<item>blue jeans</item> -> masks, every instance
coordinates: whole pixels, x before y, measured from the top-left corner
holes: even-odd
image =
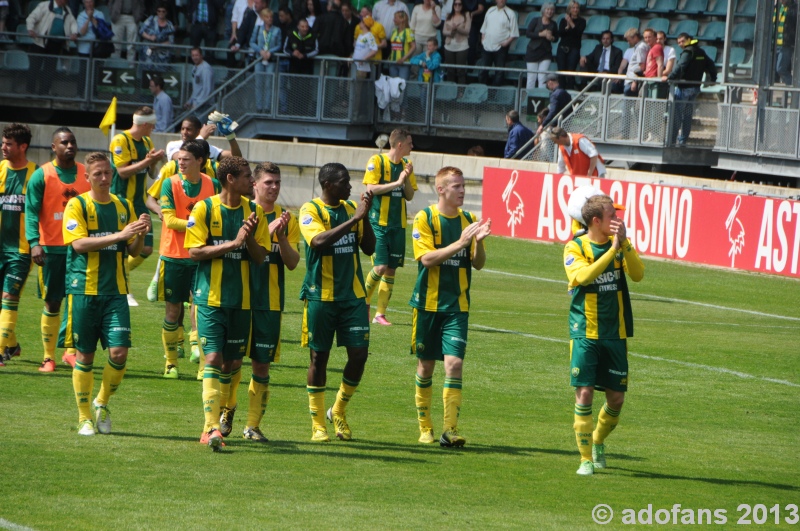
[[[389,77],[399,77],[407,81],[409,79],[410,71],[410,65],[405,64],[401,65],[395,64],[391,64],[389,67]]]
[[[265,65],[260,62],[255,65],[255,86],[256,96],[255,98],[257,110],[262,110],[267,113],[271,113],[272,93],[272,89],[274,77],[275,66],[275,62],[269,62]]]
[[[792,64],[794,48],[793,46],[784,46],[786,45],[777,47],[777,54],[775,71],[776,73],[776,81],[781,81],[788,85],[792,85]]]
[[[672,144],[685,145],[691,131],[692,121],[694,106],[692,102],[695,100],[700,92],[699,86],[693,86],[684,88],[676,87],[674,91],[675,107],[675,113],[671,135]],[[677,133],[680,128],[680,135]]]

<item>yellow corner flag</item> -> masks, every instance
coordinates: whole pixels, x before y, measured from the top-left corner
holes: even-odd
[[[99,126],[103,133],[107,135],[109,133],[109,129],[115,124],[117,115],[117,100],[116,96],[114,96]]]

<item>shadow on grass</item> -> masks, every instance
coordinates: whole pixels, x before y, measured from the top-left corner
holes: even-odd
[[[646,471],[628,469],[620,467],[609,467],[609,469],[622,471],[628,473],[630,477],[637,478],[665,480],[672,480],[695,481],[717,485],[738,486],[752,486],[769,488],[788,491],[800,491],[800,486],[766,482],[754,480],[743,480],[716,478],[697,477],[672,475]],[[614,459],[618,458],[615,454]]]
[[[125,432],[113,431],[108,437],[121,437],[140,438],[164,440],[175,441],[180,441],[196,443],[199,445],[199,437],[185,437],[170,435],[156,435],[140,432],[132,433],[134,432]]]

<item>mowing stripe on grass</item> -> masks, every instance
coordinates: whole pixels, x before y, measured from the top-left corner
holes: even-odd
[[[800,384],[784,380],[753,375],[746,373],[725,368],[718,367],[666,358],[641,354],[629,351],[631,356],[654,361],[660,361],[697,369],[701,369],[730,375],[745,379],[754,379],[787,386],[800,388]],[[496,328],[482,325],[470,324],[469,327],[478,330],[493,332],[498,332],[546,341],[567,344],[568,340],[536,335],[518,331]]]
[[[800,322],[800,318],[773,314],[751,310],[730,307],[681,299],[665,297],[631,291],[630,294],[651,299],[693,305],[727,311],[731,311],[766,317]],[[503,271],[488,269],[483,269],[483,271],[496,274],[545,282],[566,284],[566,279],[562,280],[556,280],[540,277],[505,272]]]
[[[28,527],[11,522],[0,517],[0,528],[5,529],[11,531],[36,531],[32,528]]]

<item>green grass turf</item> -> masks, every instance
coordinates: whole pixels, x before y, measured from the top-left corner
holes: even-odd
[[[197,442],[202,428],[201,384],[195,380],[196,366],[181,359],[181,380],[164,380],[160,333],[163,305],[146,302],[144,293],[155,266],[155,256],[131,274],[133,291],[142,306],[132,309],[134,343],[125,380],[110,404],[114,423],[112,436],[78,437],[70,370],[60,362],[56,374],[40,375],[39,314],[33,276],[21,301],[18,331],[24,354],[0,370],[4,423],[0,460],[0,528],[16,525],[45,529],[344,528],[498,528],[575,529],[593,526],[591,510],[599,502],[616,510],[611,528],[620,527],[624,508],[726,509],[729,526],[740,517],[739,503],[778,505],[784,518],[787,504],[800,502],[797,474],[798,416],[789,407],[800,386],[800,303],[800,283],[789,279],[721,271],[646,259],[645,280],[632,285],[636,335],[629,343],[632,381],[619,426],[607,441],[608,469],[587,478],[575,476],[579,460],[572,429],[574,395],[568,384],[567,297],[561,246],[490,238],[486,270],[473,274],[472,307],[460,426],[469,443],[461,450],[419,445],[413,397],[415,360],[408,354],[411,315],[408,303],[417,266],[412,260],[399,272],[389,313],[393,327],[373,326],[370,357],[363,380],[348,410],[354,441],[311,444],[305,381],[308,353],[298,345],[302,304],[296,299],[305,264],[288,277],[282,360],[272,368],[271,398],[262,427],[272,442],[262,446],[240,438],[247,407],[248,361],[238,393],[240,406],[225,452],[215,454]],[[326,404],[332,404],[346,355],[337,348],[331,357]],[[442,370],[434,375],[434,415],[437,437],[440,430]],[[95,393],[99,387],[102,353],[97,353]],[[603,401],[595,397],[595,416]]]

